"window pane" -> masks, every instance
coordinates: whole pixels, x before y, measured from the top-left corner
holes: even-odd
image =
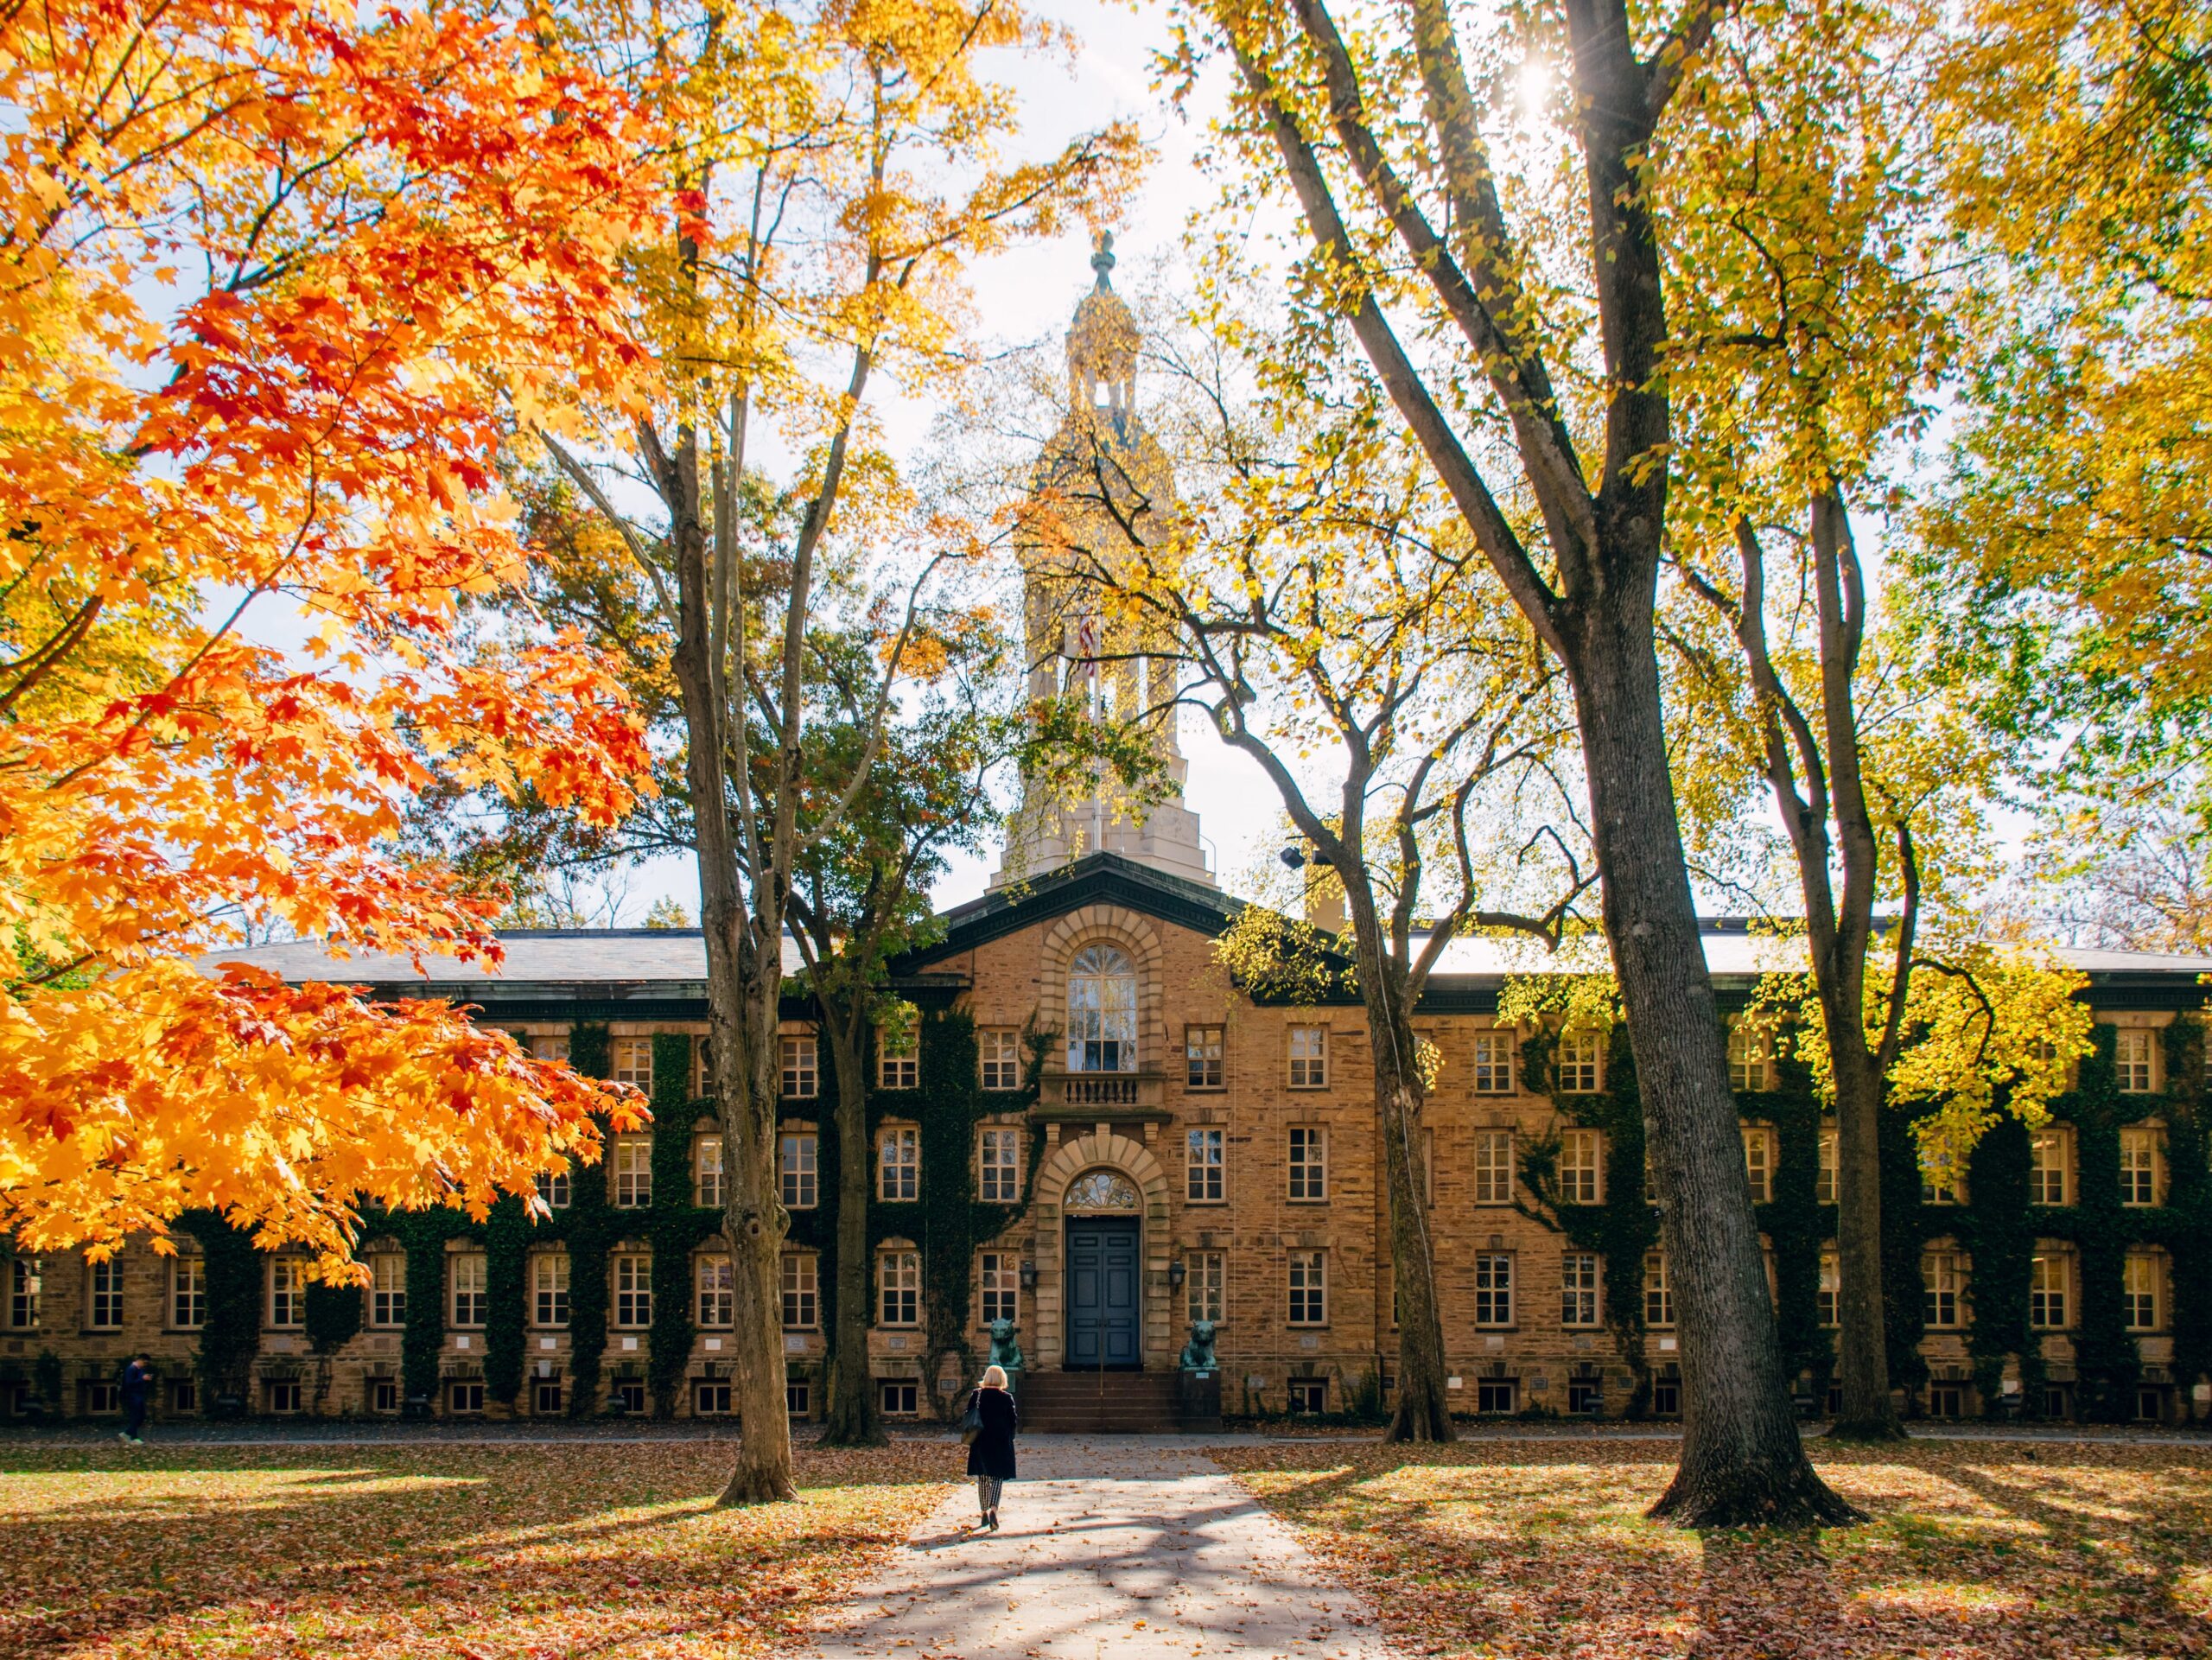
[[[1137,1008],[1136,979],[1133,961],[1124,953],[1113,946],[1097,944],[1078,951],[1069,970],[1066,1063],[1070,1072],[1128,1072],[1136,1070]]]

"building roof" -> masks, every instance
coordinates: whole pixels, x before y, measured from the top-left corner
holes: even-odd
[[[511,1019],[590,1012],[600,1017],[695,1017],[706,993],[705,948],[699,929],[519,930],[500,934],[506,960],[499,967],[426,957],[420,970],[405,954],[370,951],[340,957],[322,940],[302,940],[208,954],[201,963],[209,972],[220,962],[247,962],[294,981],[317,979],[367,985],[375,995],[493,1002]],[[949,988],[959,983],[950,959],[998,938],[1090,904],[1111,904],[1203,933],[1219,933],[1243,907],[1243,900],[1118,855],[1099,853],[948,910],[939,939],[892,965],[900,983]],[[1449,942],[1432,977],[1423,1007],[1434,1011],[1487,1012],[1505,977],[1517,974],[1593,971],[1608,964],[1601,938],[1589,935],[1551,953],[1534,939],[1477,935]],[[2147,1008],[2195,1008],[2204,1002],[2200,976],[2212,973],[2212,957],[2064,948],[2056,956],[2090,977],[2092,1005]],[[1707,965],[1725,995],[1746,993],[1754,976],[1801,966],[1801,948],[1753,919],[1719,916],[1701,920]],[[787,938],[782,957],[787,976],[803,968],[796,945]]]

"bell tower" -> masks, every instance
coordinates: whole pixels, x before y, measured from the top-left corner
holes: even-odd
[[[1096,771],[1058,781],[1026,773],[993,888],[1050,870],[1095,852],[1109,851],[1192,881],[1214,885],[1201,849],[1198,817],[1183,802],[1187,766],[1176,735],[1173,658],[1153,652],[1144,628],[1103,613],[1084,572],[1115,569],[1152,535],[1164,538],[1177,511],[1172,467],[1135,412],[1135,376],[1141,337],[1136,321],[1110,282],[1116,261],[1110,233],[1101,232],[1091,254],[1094,285],[1078,304],[1066,336],[1067,401],[1061,422],[1032,469],[1023,539],[1025,652],[1033,705],[1059,699],[1100,719],[1137,719],[1153,751],[1166,793],[1153,803],[1133,801]]]

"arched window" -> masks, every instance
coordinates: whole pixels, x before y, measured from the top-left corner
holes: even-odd
[[[1134,964],[1124,952],[1106,944],[1085,946],[1075,957],[1068,976],[1068,1067],[1071,1072],[1134,1072],[1136,1067],[1136,978]]]

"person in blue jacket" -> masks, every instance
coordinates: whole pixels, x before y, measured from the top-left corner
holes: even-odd
[[[982,1514],[978,1527],[995,1531],[999,1527],[998,1510],[1002,1484],[1016,1476],[1014,1437],[1020,1417],[1003,1368],[994,1364],[984,1371],[980,1386],[971,1393],[968,1408],[977,1415],[981,1425],[969,1448],[968,1472],[976,1477]]]
[[[128,1445],[143,1445],[143,1431],[146,1418],[151,1377],[149,1357],[143,1353],[132,1358],[122,1373],[120,1390],[125,1417],[125,1427],[118,1437]]]

